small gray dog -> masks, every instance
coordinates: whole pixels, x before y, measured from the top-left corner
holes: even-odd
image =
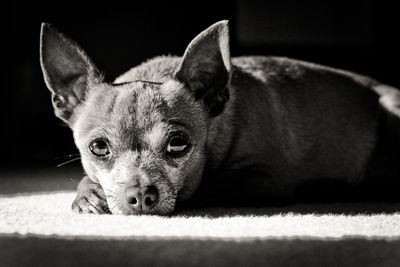
[[[189,199],[198,187],[203,176],[210,173],[229,184],[230,174],[239,174],[244,170],[250,170],[253,174],[242,178],[241,183],[266,196],[283,197],[290,196],[296,187],[310,180],[327,179],[356,183],[373,176],[387,175],[399,178],[399,168],[394,159],[375,160],[381,137],[388,142],[388,155],[399,156],[399,142],[400,94],[398,90],[362,75],[287,58],[256,56],[230,58],[228,21],[221,21],[211,26],[192,40],[182,57],[156,57],[130,70],[111,83],[106,83],[98,69],[79,46],[49,24],[42,23],[41,34],[40,59],[45,81],[52,94],[52,101],[56,115],[69,125],[82,158],[82,162],[86,175],[78,185],[78,194],[72,205],[74,211],[83,213],[144,214],[170,214],[177,202]],[[238,182],[237,194],[244,195]],[[391,169],[391,173],[379,172]]]

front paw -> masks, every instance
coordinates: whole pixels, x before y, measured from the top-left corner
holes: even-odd
[[[77,196],[72,204],[72,210],[77,213],[82,213],[103,214],[110,213],[104,192],[100,185],[92,183],[94,184],[85,184],[83,189],[82,186],[78,192]]]

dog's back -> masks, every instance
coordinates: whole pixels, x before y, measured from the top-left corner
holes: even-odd
[[[246,127],[239,127],[244,142],[240,142],[235,149],[236,154],[244,158],[246,149],[251,148],[260,153],[246,163],[260,165],[271,172],[271,176],[286,178],[293,182],[309,179],[345,179],[349,181],[357,181],[366,175],[367,166],[375,151],[381,126],[380,119],[387,111],[380,102],[382,95],[394,97],[400,95],[395,89],[382,85],[370,78],[349,72],[291,59],[272,57],[247,57],[234,59],[233,62],[237,67],[232,80],[232,87],[236,100],[236,112],[231,112],[240,118],[238,122],[245,122]],[[391,122],[399,124],[399,116]],[[395,130],[391,127],[389,131]]]

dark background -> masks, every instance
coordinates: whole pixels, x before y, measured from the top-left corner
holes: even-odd
[[[1,130],[2,150],[0,163],[2,168],[21,166],[53,166],[66,160],[64,156],[76,152],[70,129],[54,116],[50,100],[50,94],[44,84],[39,63],[39,40],[40,22],[45,21],[51,23],[75,40],[84,48],[100,69],[104,71],[109,81],[130,68],[151,57],[163,54],[182,55],[186,46],[195,35],[218,20],[229,19],[231,31],[231,52],[233,56],[255,54],[287,56],[351,70],[367,75],[400,88],[399,43],[396,39],[399,33],[398,11],[394,4],[383,1],[320,1],[316,0],[298,1],[281,0],[277,1],[186,1],[178,2],[149,0],[140,2],[98,1],[94,2],[78,1],[62,1],[26,3],[20,2],[1,12],[11,16],[2,39],[10,46],[2,52],[11,73],[5,72],[5,82],[1,91]],[[70,164],[80,165],[79,161]]]

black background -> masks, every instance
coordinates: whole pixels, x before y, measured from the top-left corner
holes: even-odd
[[[3,33],[3,42],[10,46],[3,50],[6,68],[10,72],[4,72],[1,101],[1,130],[2,150],[0,163],[3,168],[19,166],[53,166],[65,160],[58,158],[76,152],[70,129],[54,116],[50,100],[50,94],[44,84],[39,63],[39,41],[40,23],[45,21],[53,24],[81,45],[100,69],[105,72],[107,80],[112,81],[115,77],[146,59],[163,54],[182,55],[186,46],[194,36],[217,20],[230,19],[232,56],[255,54],[287,56],[351,70],[367,75],[400,88],[399,47],[399,26],[398,11],[394,4],[383,1],[320,1],[316,0],[298,1],[255,1],[237,0],[233,1],[184,1],[180,2],[162,1],[98,1],[94,2],[80,1],[54,1],[50,3],[41,1],[29,3],[18,2],[1,12],[11,17],[6,24],[6,29]]]

